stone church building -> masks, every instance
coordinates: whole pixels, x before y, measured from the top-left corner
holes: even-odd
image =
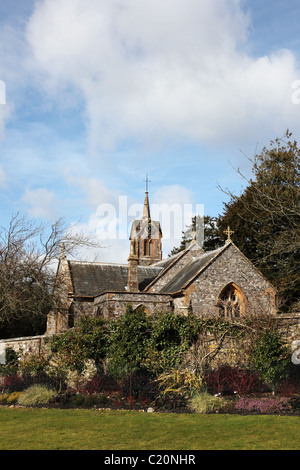
[[[63,279],[62,297],[63,306],[59,311],[48,314],[46,335],[62,332],[75,325],[81,315],[86,314],[108,318],[118,317],[124,313],[128,305],[132,305],[133,309],[143,306],[147,314],[170,311],[180,314],[192,314],[200,317],[219,316],[228,319],[249,315],[276,314],[275,289],[235,245],[230,237],[230,232],[228,228],[228,238],[222,247],[206,253],[194,239],[186,249],[171,257],[162,260],[162,230],[159,222],[151,219],[148,193],[146,189],[142,219],[133,221],[131,229],[128,264],[120,264],[96,263],[67,260],[63,253],[60,259],[57,274],[59,280]]]

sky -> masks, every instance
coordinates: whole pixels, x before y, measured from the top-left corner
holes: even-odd
[[[0,225],[6,227],[16,211],[48,224],[62,217],[78,230],[97,235],[103,247],[97,251],[98,262],[126,262],[129,250],[128,238],[132,219],[139,217],[144,199],[146,175],[149,175],[149,194],[152,217],[161,220],[164,258],[180,242],[181,234],[193,215],[201,211],[206,215],[217,216],[224,212],[224,203],[229,200],[226,189],[239,195],[248,182],[236,173],[238,168],[251,179],[251,159],[274,139],[282,136],[288,128],[299,141],[300,97],[300,4],[297,0],[0,0]],[[85,252],[81,255],[87,259],[96,253]]]

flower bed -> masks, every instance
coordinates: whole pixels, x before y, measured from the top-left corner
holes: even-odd
[[[237,401],[235,405],[234,409],[241,412],[247,412],[251,413],[253,412],[265,414],[275,414],[292,413],[295,408],[296,411],[297,400],[289,397],[240,397]]]
[[[47,403],[43,403],[42,407],[67,409],[78,408],[88,408],[120,410],[137,410],[146,412],[149,410],[161,413],[190,413],[199,412],[203,413],[238,414],[244,415],[263,414],[283,415],[300,416],[300,396],[288,397],[274,396],[269,395],[259,396],[246,396],[240,397],[232,396],[220,397],[220,406],[218,406],[217,397],[209,394],[215,401],[214,407],[211,407],[204,411],[200,411],[190,406],[187,400],[182,401],[174,400],[171,405],[167,399],[164,403],[159,400],[152,400],[146,397],[136,397],[130,396],[124,397],[118,394],[109,395],[105,394],[82,394],[70,389],[58,394],[54,395]],[[25,392],[13,392],[12,394],[0,394],[0,405],[5,406],[19,406],[22,401],[18,399]],[[42,406],[38,403],[34,405],[29,406]]]

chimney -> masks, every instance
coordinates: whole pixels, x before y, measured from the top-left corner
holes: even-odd
[[[130,248],[130,252],[128,260],[128,291],[133,292],[137,292],[139,291],[138,284],[139,284],[138,279],[138,266],[139,262],[138,257],[135,252],[135,241],[131,240]]]

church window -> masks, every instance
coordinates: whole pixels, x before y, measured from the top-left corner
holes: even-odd
[[[246,302],[246,298],[244,294],[240,288],[236,285],[234,283],[230,283],[222,290],[219,296],[217,306],[218,306],[219,316],[223,317],[226,319],[231,319],[238,318],[245,314]]]
[[[99,306],[96,311],[96,317],[103,317],[103,309]]]
[[[152,254],[152,240],[146,239],[144,241],[144,255],[147,256],[151,256]]]
[[[73,328],[74,326],[75,316],[74,307],[72,303],[69,309],[68,320],[68,328]]]

